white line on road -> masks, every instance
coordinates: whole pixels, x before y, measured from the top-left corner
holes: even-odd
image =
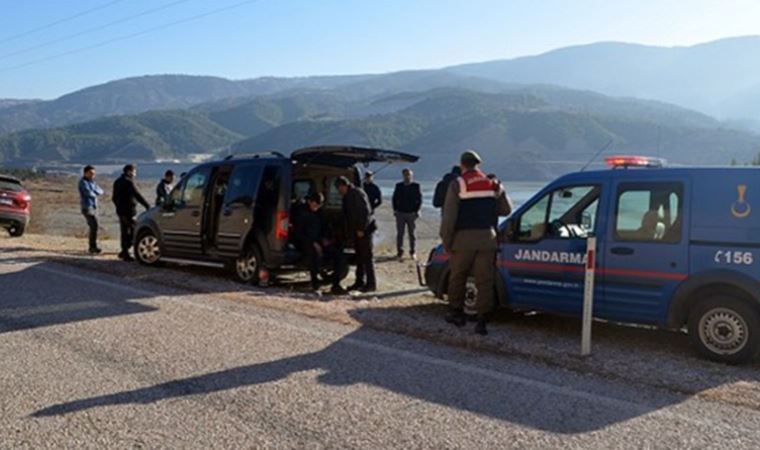
[[[720,427],[733,432],[740,432],[749,435],[757,434],[758,430],[717,423],[663,410],[653,410],[651,406],[604,395],[588,392],[565,386],[505,373],[469,364],[443,359],[346,336],[341,334],[315,328],[307,329],[288,323],[250,314],[236,312],[188,299],[179,300],[150,290],[133,287],[49,267],[31,266],[36,269],[56,275],[148,297],[152,300],[161,300],[215,312],[246,318],[267,326],[275,326],[314,337],[337,340],[367,350],[372,350],[380,353],[434,366],[444,369],[454,370],[478,377],[482,377],[501,382],[521,385],[553,394],[561,395],[632,412],[638,416],[658,416],[671,420],[687,421],[702,427]]]

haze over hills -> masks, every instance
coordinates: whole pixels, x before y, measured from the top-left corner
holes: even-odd
[[[533,88],[505,94],[489,94],[457,89],[444,89],[394,96],[380,101],[401,105],[400,96],[408,105],[395,112],[356,119],[292,122],[234,144],[232,152],[254,152],[273,148],[289,150],[309,145],[348,142],[359,145],[399,148],[423,155],[424,164],[418,165],[418,172],[425,177],[435,176],[448,164],[455,161],[463,148],[477,148],[487,160],[489,169],[511,179],[527,179],[548,178],[580,167],[609,142],[613,152],[658,154],[676,162],[699,164],[726,164],[733,159],[750,162],[760,150],[760,135],[723,128],[720,123],[706,116],[659,103],[607,98],[598,94],[550,88]]]
[[[628,96],[661,100],[701,111],[722,118],[756,118],[760,112],[760,35],[719,40],[688,47],[660,47],[614,42],[600,43],[562,48],[538,55],[505,60],[462,65],[446,68],[450,72],[510,83],[546,83],[578,89],[586,89],[614,96]]]
[[[760,96],[760,60],[754,57],[760,47],[760,38],[752,37],[724,40],[686,48],[668,48],[616,43],[603,43],[559,49],[541,55],[432,70],[403,71],[389,74],[290,78],[269,77],[236,81],[217,77],[158,75],[123,79],[81,90],[50,101],[0,100],[0,148],[0,161],[103,161],[173,158],[230,148],[245,151],[278,149],[282,151],[319,143],[359,144],[398,148],[423,154],[424,171],[437,172],[465,147],[479,148],[491,159],[505,162],[497,169],[521,177],[550,176],[577,167],[608,142],[614,152],[658,153],[678,163],[724,164],[754,160],[760,150],[759,136],[746,130],[760,123],[760,103],[752,100]],[[706,113],[730,112],[731,121],[719,121]]]

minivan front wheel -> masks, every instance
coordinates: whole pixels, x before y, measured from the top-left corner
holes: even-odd
[[[691,341],[699,353],[711,360],[731,364],[738,364],[746,362],[753,358],[757,352],[760,341],[760,317],[755,307],[740,299],[729,296],[721,295],[708,298],[697,304],[690,313],[688,321],[688,330]]]
[[[244,283],[257,283],[262,260],[260,252],[255,245],[250,245],[242,255],[234,261],[234,274],[237,281]]]
[[[139,263],[150,266],[152,265],[156,265],[161,257],[160,244],[157,238],[152,231],[145,231],[140,233],[134,247],[134,253]]]

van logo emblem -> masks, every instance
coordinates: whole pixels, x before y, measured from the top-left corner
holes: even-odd
[[[732,204],[731,209],[732,215],[737,218],[741,219],[745,218],[749,216],[751,212],[751,208],[750,204],[746,200],[746,196],[747,186],[743,184],[737,186],[738,196],[737,200]]]

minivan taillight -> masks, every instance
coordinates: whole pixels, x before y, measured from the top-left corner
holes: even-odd
[[[287,240],[289,235],[289,216],[288,212],[284,211],[278,211],[276,217],[276,223],[275,236],[277,240]]]

